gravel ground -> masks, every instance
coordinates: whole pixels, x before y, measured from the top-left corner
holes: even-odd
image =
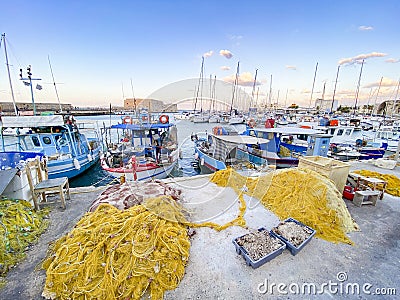
[[[377,296],[378,288],[387,288],[381,292],[393,292],[388,288],[395,288],[400,295],[400,249],[399,245],[400,229],[400,198],[385,194],[384,199],[375,206],[366,205],[361,207],[355,207],[350,201],[344,200],[352,216],[361,228],[360,232],[349,233],[349,237],[355,242],[354,246],[330,243],[314,237],[307,246],[293,257],[287,249],[278,257],[256,269],[247,266],[242,256],[236,254],[232,239],[249,232],[241,227],[232,227],[220,232],[207,228],[198,228],[191,241],[190,257],[185,275],[178,288],[165,294],[165,299],[305,299],[320,298],[327,299],[335,297],[353,299],[394,299],[399,296],[391,295]],[[45,256],[48,244],[69,231],[87,210],[93,200],[101,193],[101,189],[86,193],[84,188],[73,189],[72,200],[67,200],[67,209],[55,208],[50,215],[51,225],[36,244],[28,251],[26,259],[8,273],[6,286],[0,292],[0,299],[42,299],[41,295],[45,280],[44,270],[34,270]],[[219,188],[209,183],[206,176],[177,182],[173,184],[184,190],[185,206],[193,212],[195,221],[211,220],[221,224],[234,218],[238,210],[237,196],[232,190]],[[248,226],[254,229],[261,227],[270,229],[279,223],[278,218],[253,199],[246,198],[248,206],[245,216]],[[350,170],[363,169],[373,170],[383,173],[392,173],[400,178],[400,167],[390,170],[382,169],[367,163],[353,163]],[[322,294],[314,295],[314,286],[317,294],[323,290]],[[352,294],[353,288],[356,294]]]

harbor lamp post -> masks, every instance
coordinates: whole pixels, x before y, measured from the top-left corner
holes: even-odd
[[[34,96],[32,84],[32,80],[42,80],[39,78],[32,78],[31,67],[31,65],[30,64],[27,68],[27,78],[23,78],[22,69],[20,69],[20,80],[24,80],[23,81],[26,86],[30,85],[32,103],[33,107],[33,114],[36,115],[36,108],[34,100]],[[43,87],[38,84],[36,87],[37,89],[41,90],[42,88]],[[29,80],[29,82],[24,81],[26,80]]]

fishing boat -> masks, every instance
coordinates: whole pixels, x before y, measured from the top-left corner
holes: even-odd
[[[249,136],[266,139],[270,141],[268,144],[263,144],[255,145],[258,147],[247,147],[247,149],[241,149],[248,154],[250,160],[256,162],[263,162],[265,159],[269,165],[273,165],[277,168],[282,168],[295,167],[298,165],[300,156],[309,155],[317,155],[326,157],[329,149],[330,139],[331,136],[314,129],[293,127],[283,127],[269,128],[255,127],[253,128],[248,126],[242,134],[246,136]]]
[[[267,165],[267,161],[252,161],[245,152],[240,150],[245,148],[250,145],[262,145],[267,144],[269,140],[257,137],[240,135],[237,132],[231,131],[224,127],[218,126],[213,128],[213,133],[201,138],[193,135],[192,139],[195,143],[195,159],[198,166],[203,174],[211,173],[220,170],[225,169],[229,166],[233,167],[242,171],[247,171],[250,169],[263,168]]]
[[[89,137],[79,130],[72,116],[68,117],[65,122],[62,115],[52,115],[48,116],[18,116],[2,117],[1,144],[1,149],[2,155],[8,158],[8,163],[11,167],[20,159],[18,154],[30,153],[44,156],[46,160],[48,172],[48,179],[64,177],[72,178],[79,175],[91,167],[99,160],[101,145],[97,132],[94,128],[93,136]]]
[[[155,124],[148,118],[146,123],[129,116],[123,118],[124,122],[120,124],[111,125],[110,127],[102,129],[105,143],[103,152],[100,159],[102,169],[114,177],[119,178],[123,175],[126,180],[132,181],[154,179],[162,179],[167,177],[176,165],[179,157],[178,143],[177,138],[177,130],[175,125],[169,122],[169,117],[166,115],[161,115]]]

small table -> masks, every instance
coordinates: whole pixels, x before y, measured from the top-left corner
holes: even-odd
[[[359,174],[353,173],[349,173],[349,176],[355,180],[356,184],[355,189],[358,190],[364,190],[371,189],[372,191],[376,191],[379,186],[383,189],[380,191],[379,199],[382,200],[384,195],[384,193],[387,183],[386,181],[379,179],[370,177],[366,177]]]

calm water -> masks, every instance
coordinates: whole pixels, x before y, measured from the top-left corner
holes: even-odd
[[[183,158],[178,160],[178,164],[171,174],[174,177],[184,177],[193,176],[199,174],[197,169],[193,168],[192,164],[194,156],[194,145],[190,138],[192,133],[196,133],[199,137],[207,132],[211,132],[213,127],[218,124],[200,123],[194,123],[184,120],[176,120],[170,118],[171,122],[175,123],[177,127],[178,133],[179,148],[180,148]],[[70,180],[71,187],[77,187],[94,185],[96,186],[105,185],[109,183],[114,179],[102,170],[99,163],[79,176]],[[121,123],[122,117],[118,115],[113,115],[111,116],[99,116],[77,117],[75,118],[79,121],[87,121],[96,122],[98,128],[114,124]],[[245,125],[236,125],[234,126],[239,132],[245,130]]]
[[[178,131],[178,135],[179,147],[183,158],[178,160],[178,164],[171,174],[174,177],[184,177],[193,176],[199,174],[197,169],[193,168],[192,164],[194,156],[194,145],[190,138],[193,133],[197,134],[199,136],[203,135],[207,132],[211,132],[213,127],[218,124],[200,123],[195,123],[185,120],[175,120],[171,116],[170,121],[176,124]],[[71,187],[77,187],[94,185],[96,186],[105,185],[111,182],[114,178],[110,177],[106,172],[102,170],[99,163],[92,168],[74,179],[70,180]],[[101,116],[79,117],[75,118],[79,121],[92,121],[96,122],[98,128],[114,124],[121,123],[123,116],[117,115],[110,116]],[[370,132],[360,132],[354,132],[353,137],[354,142],[358,138],[362,138],[363,134],[370,135]],[[233,126],[237,131],[241,132],[245,130],[245,125],[235,125]]]

